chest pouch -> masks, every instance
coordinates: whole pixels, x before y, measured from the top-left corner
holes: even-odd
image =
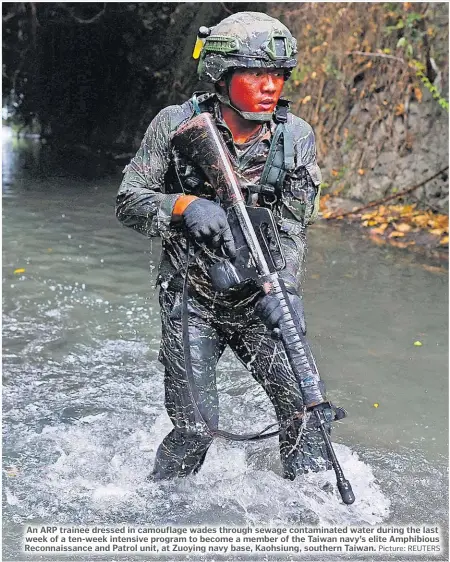
[[[294,170],[295,166],[293,137],[287,126],[287,119],[289,104],[288,100],[279,100],[274,119],[277,124],[272,140],[267,159],[260,180],[260,185],[265,185],[273,187],[275,193],[280,195],[287,172]]]

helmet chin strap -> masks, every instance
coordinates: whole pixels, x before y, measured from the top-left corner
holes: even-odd
[[[235,107],[231,102],[228,94],[224,95],[216,92],[217,97],[221,103],[225,104],[236,112],[242,117],[246,120],[254,121],[263,123],[271,121],[273,116],[273,112],[244,112]]]

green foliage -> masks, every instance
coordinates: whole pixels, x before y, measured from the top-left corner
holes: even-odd
[[[440,106],[449,113],[449,102],[439,94],[441,93],[438,90],[431,82],[428,78],[425,73],[425,66],[417,60],[411,61],[416,69],[416,76],[420,79],[422,83],[437,101]]]

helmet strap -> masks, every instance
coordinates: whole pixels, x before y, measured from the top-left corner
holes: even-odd
[[[220,102],[229,107],[239,114],[242,117],[246,120],[260,122],[268,122],[272,120],[273,114],[272,112],[244,112],[235,107],[232,103],[227,92],[225,95],[216,91],[216,95]]]

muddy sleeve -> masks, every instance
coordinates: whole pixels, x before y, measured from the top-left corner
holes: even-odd
[[[286,266],[280,273],[281,278],[284,280],[288,292],[301,295],[304,278],[304,269],[306,254],[306,234],[304,231],[302,234],[296,235],[281,235],[281,241],[283,252],[286,262]]]
[[[297,166],[290,178],[290,192],[291,198],[289,202],[291,207],[292,214],[306,226],[314,222],[317,217],[319,209],[320,193],[320,186],[322,179],[321,172],[316,160],[316,146],[314,134],[310,127],[307,134],[298,139],[295,145],[296,158]]]
[[[180,194],[165,194],[165,176],[168,169],[170,154],[171,108],[169,107],[160,112],[151,123],[146,132],[140,147],[135,156],[125,168],[123,180],[120,186],[116,200],[116,216],[125,225],[147,236],[163,236],[169,232],[172,212],[175,203]]]

